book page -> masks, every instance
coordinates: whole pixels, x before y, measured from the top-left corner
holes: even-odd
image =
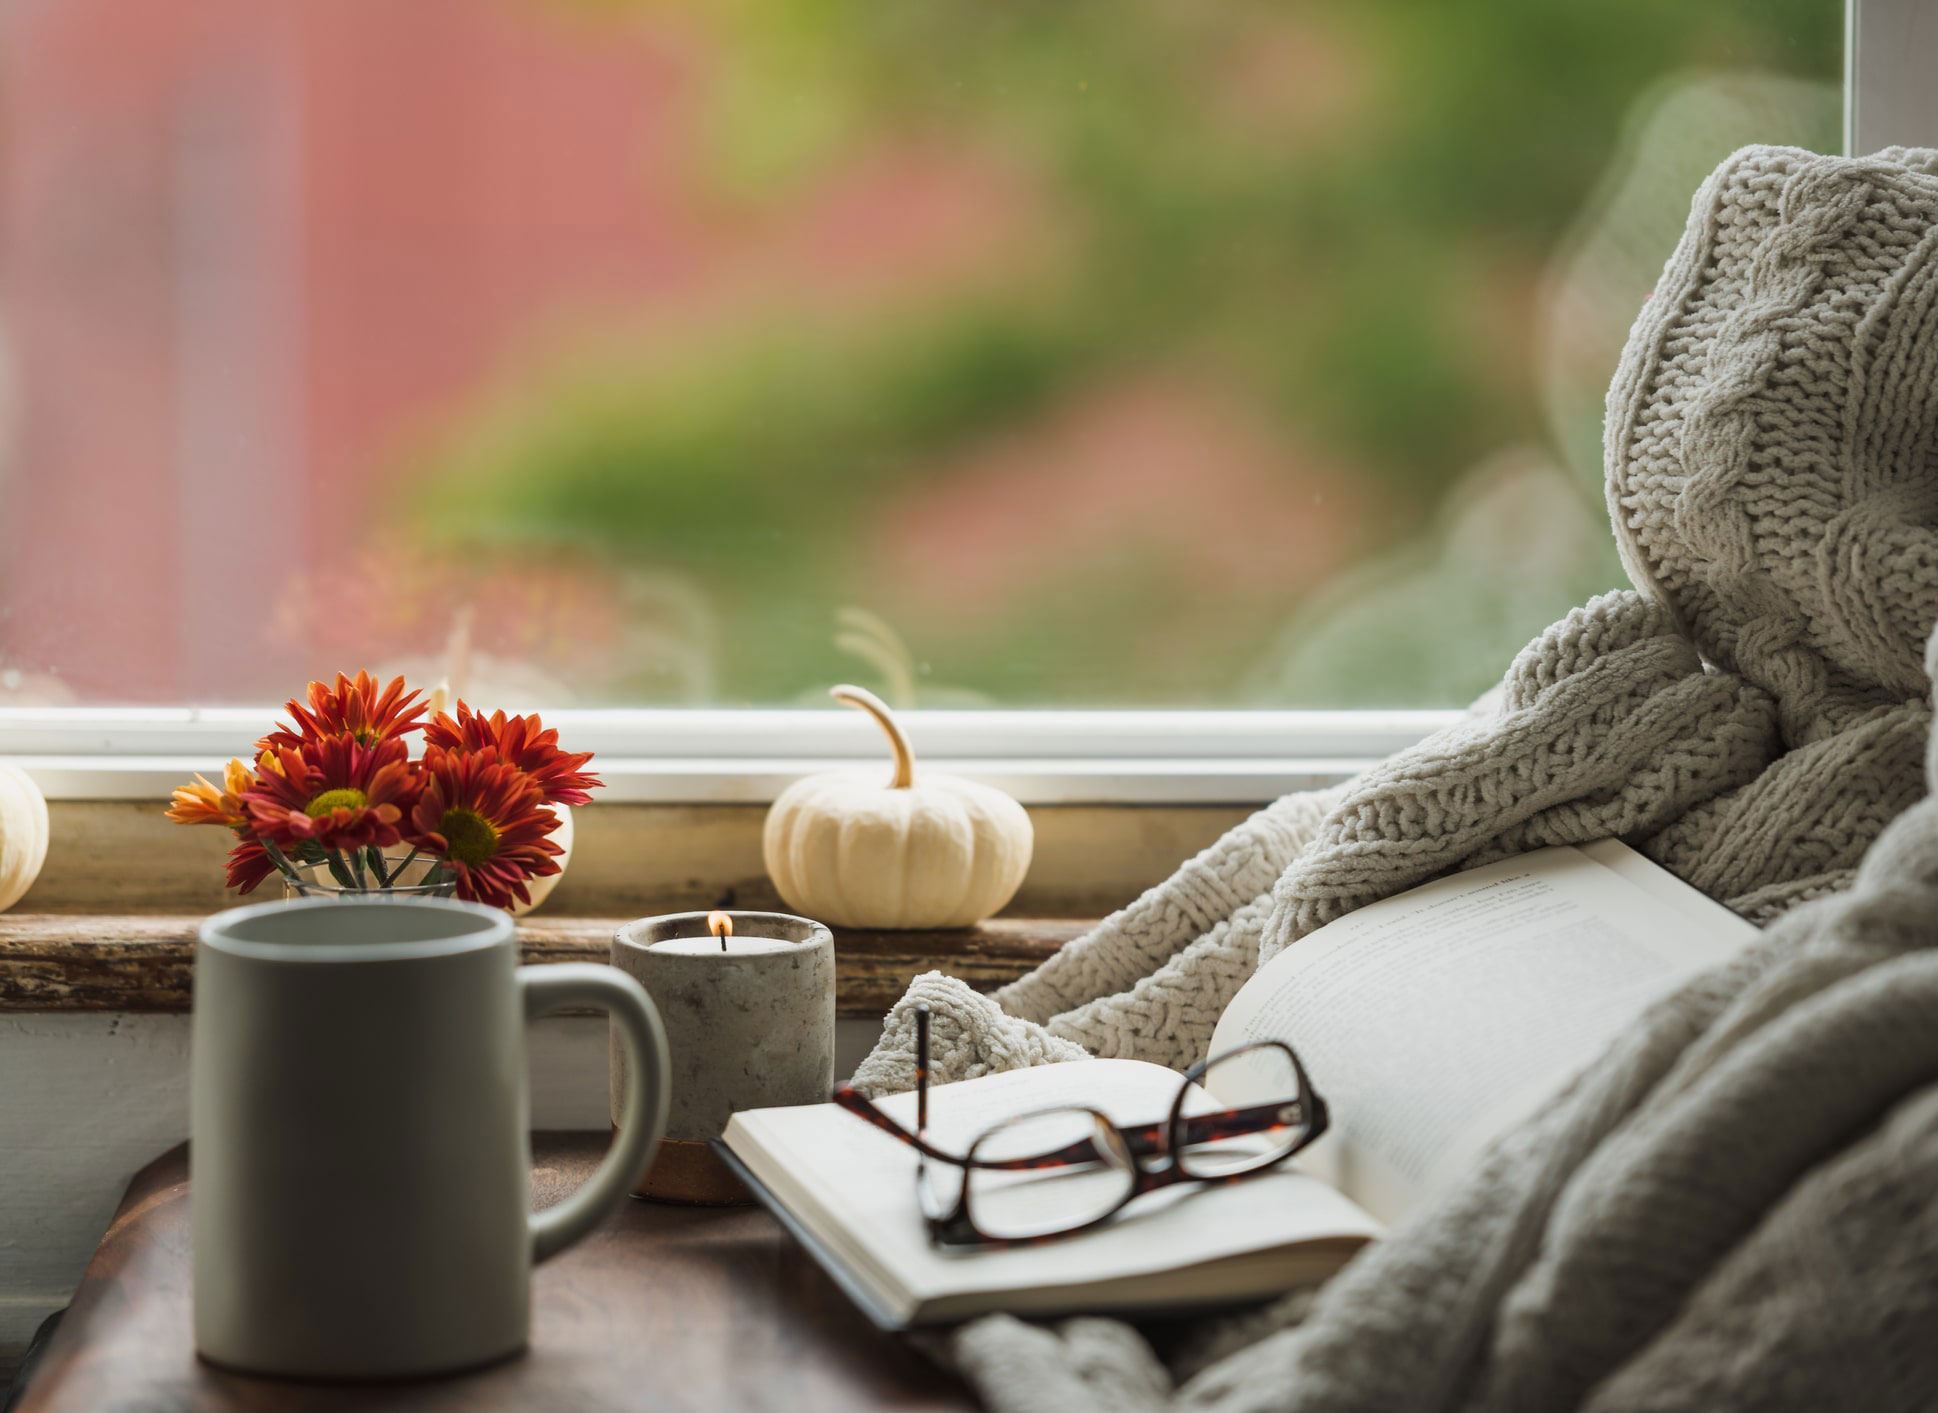
[[[1380,1219],[1393,1222],[1469,1166],[1482,1148],[1567,1083],[1646,1005],[1742,947],[1758,930],[1624,846],[1612,841],[1584,848],[1549,848],[1445,878],[1356,910],[1291,945],[1248,982],[1220,1020],[1211,1053],[1264,1037],[1292,1043],[1331,1110],[1332,1130],[1307,1153],[1308,1168],[1333,1181]],[[1233,1104],[1251,1101],[1235,1071],[1216,1076],[1220,1097]]]
[[[778,1188],[819,1233],[840,1233],[843,1254],[878,1288],[905,1291],[917,1299],[1157,1274],[1231,1255],[1330,1238],[1371,1239],[1379,1226],[1340,1193],[1290,1165],[1246,1180],[1220,1185],[1185,1184],[1143,1197],[1102,1227],[1044,1244],[992,1250],[951,1251],[931,1246],[916,1192],[916,1155],[912,1149],[833,1105],[745,1111],[730,1123],[726,1142],[771,1186]],[[943,1151],[964,1152],[972,1138],[999,1119],[1068,1103],[1096,1108],[1125,1128],[1164,1119],[1182,1080],[1164,1067],[1125,1060],[1095,1060],[1002,1073],[930,1089],[928,1139]],[[913,1129],[916,1095],[908,1093],[881,1100],[881,1108]],[[1219,1107],[1204,1091],[1193,1090],[1191,1109]]]

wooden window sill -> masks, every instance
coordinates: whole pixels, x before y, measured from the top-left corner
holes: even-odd
[[[193,944],[203,914],[12,913],[0,915],[0,1012],[186,1012],[190,1009]],[[985,992],[1018,978],[1092,924],[1084,919],[998,918],[972,928],[946,931],[903,932],[836,929],[837,1013],[841,1018],[879,1019],[917,974],[939,968]],[[540,916],[519,925],[522,961],[535,964],[608,960],[611,937],[624,919]]]

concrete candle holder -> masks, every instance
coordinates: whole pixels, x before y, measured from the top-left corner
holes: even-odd
[[[792,915],[761,912],[691,912],[636,920],[617,930],[610,961],[645,986],[663,1019],[671,1058],[671,1110],[665,1137],[650,1167],[633,1187],[634,1197],[711,1206],[752,1200],[709,1147],[735,1111],[829,1101],[834,1079],[835,971],[832,933],[821,923]],[[609,1092],[614,1123],[622,1111],[626,1078],[621,1047],[616,1037],[609,1053]],[[723,938],[710,929],[709,919],[732,932]]]

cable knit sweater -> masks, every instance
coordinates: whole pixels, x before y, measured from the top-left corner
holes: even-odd
[[[1575,611],[1522,651],[1496,695],[1462,722],[1335,791],[1290,797],[1261,812],[1034,973],[987,999],[934,972],[914,983],[856,1080],[877,1093],[908,1086],[914,999],[931,1005],[940,1078],[1106,1053],[1181,1065],[1200,1057],[1219,1012],[1258,962],[1353,908],[1445,872],[1544,845],[1618,836],[1755,921],[1787,920],[1742,962],[1663,1004],[1433,1214],[1362,1259],[1321,1295],[1310,1327],[1268,1338],[1188,1385],[1180,1406],[1235,1409],[1896,1406],[1934,1372],[1901,1338],[1930,1315],[1938,1109],[1930,1035],[1938,1032],[1938,821],[1921,808],[1875,850],[1856,894],[1841,897],[1885,825],[1920,800],[1932,696],[1923,651],[1938,603],[1938,152],[1897,149],[1856,160],[1753,147],[1725,161],[1696,195],[1686,233],[1633,329],[1608,397],[1604,455],[1612,523],[1634,586]],[[1083,1321],[1066,1338],[999,1319],[972,1327],[958,1342],[965,1368],[1001,1409],[1157,1406],[1170,1382],[1125,1326]],[[1875,1403],[1828,1391],[1868,1379]],[[1864,1368],[1829,1358],[1832,1347],[1863,1352]]]

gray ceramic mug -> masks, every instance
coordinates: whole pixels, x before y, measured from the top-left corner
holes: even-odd
[[[624,1195],[655,1149],[668,1115],[668,1049],[658,1015],[637,982],[602,964],[517,967],[514,927],[504,912],[455,901],[304,901],[229,910],[203,923],[196,959],[192,1049],[191,1188],[196,1346],[204,1357],[231,1368],[294,1377],[375,1378],[457,1371],[516,1353],[528,1341],[530,1268],[588,1233]],[[570,1004],[607,1009],[638,1073],[625,1121],[598,1170],[562,1204],[531,1214],[525,1022]]]

